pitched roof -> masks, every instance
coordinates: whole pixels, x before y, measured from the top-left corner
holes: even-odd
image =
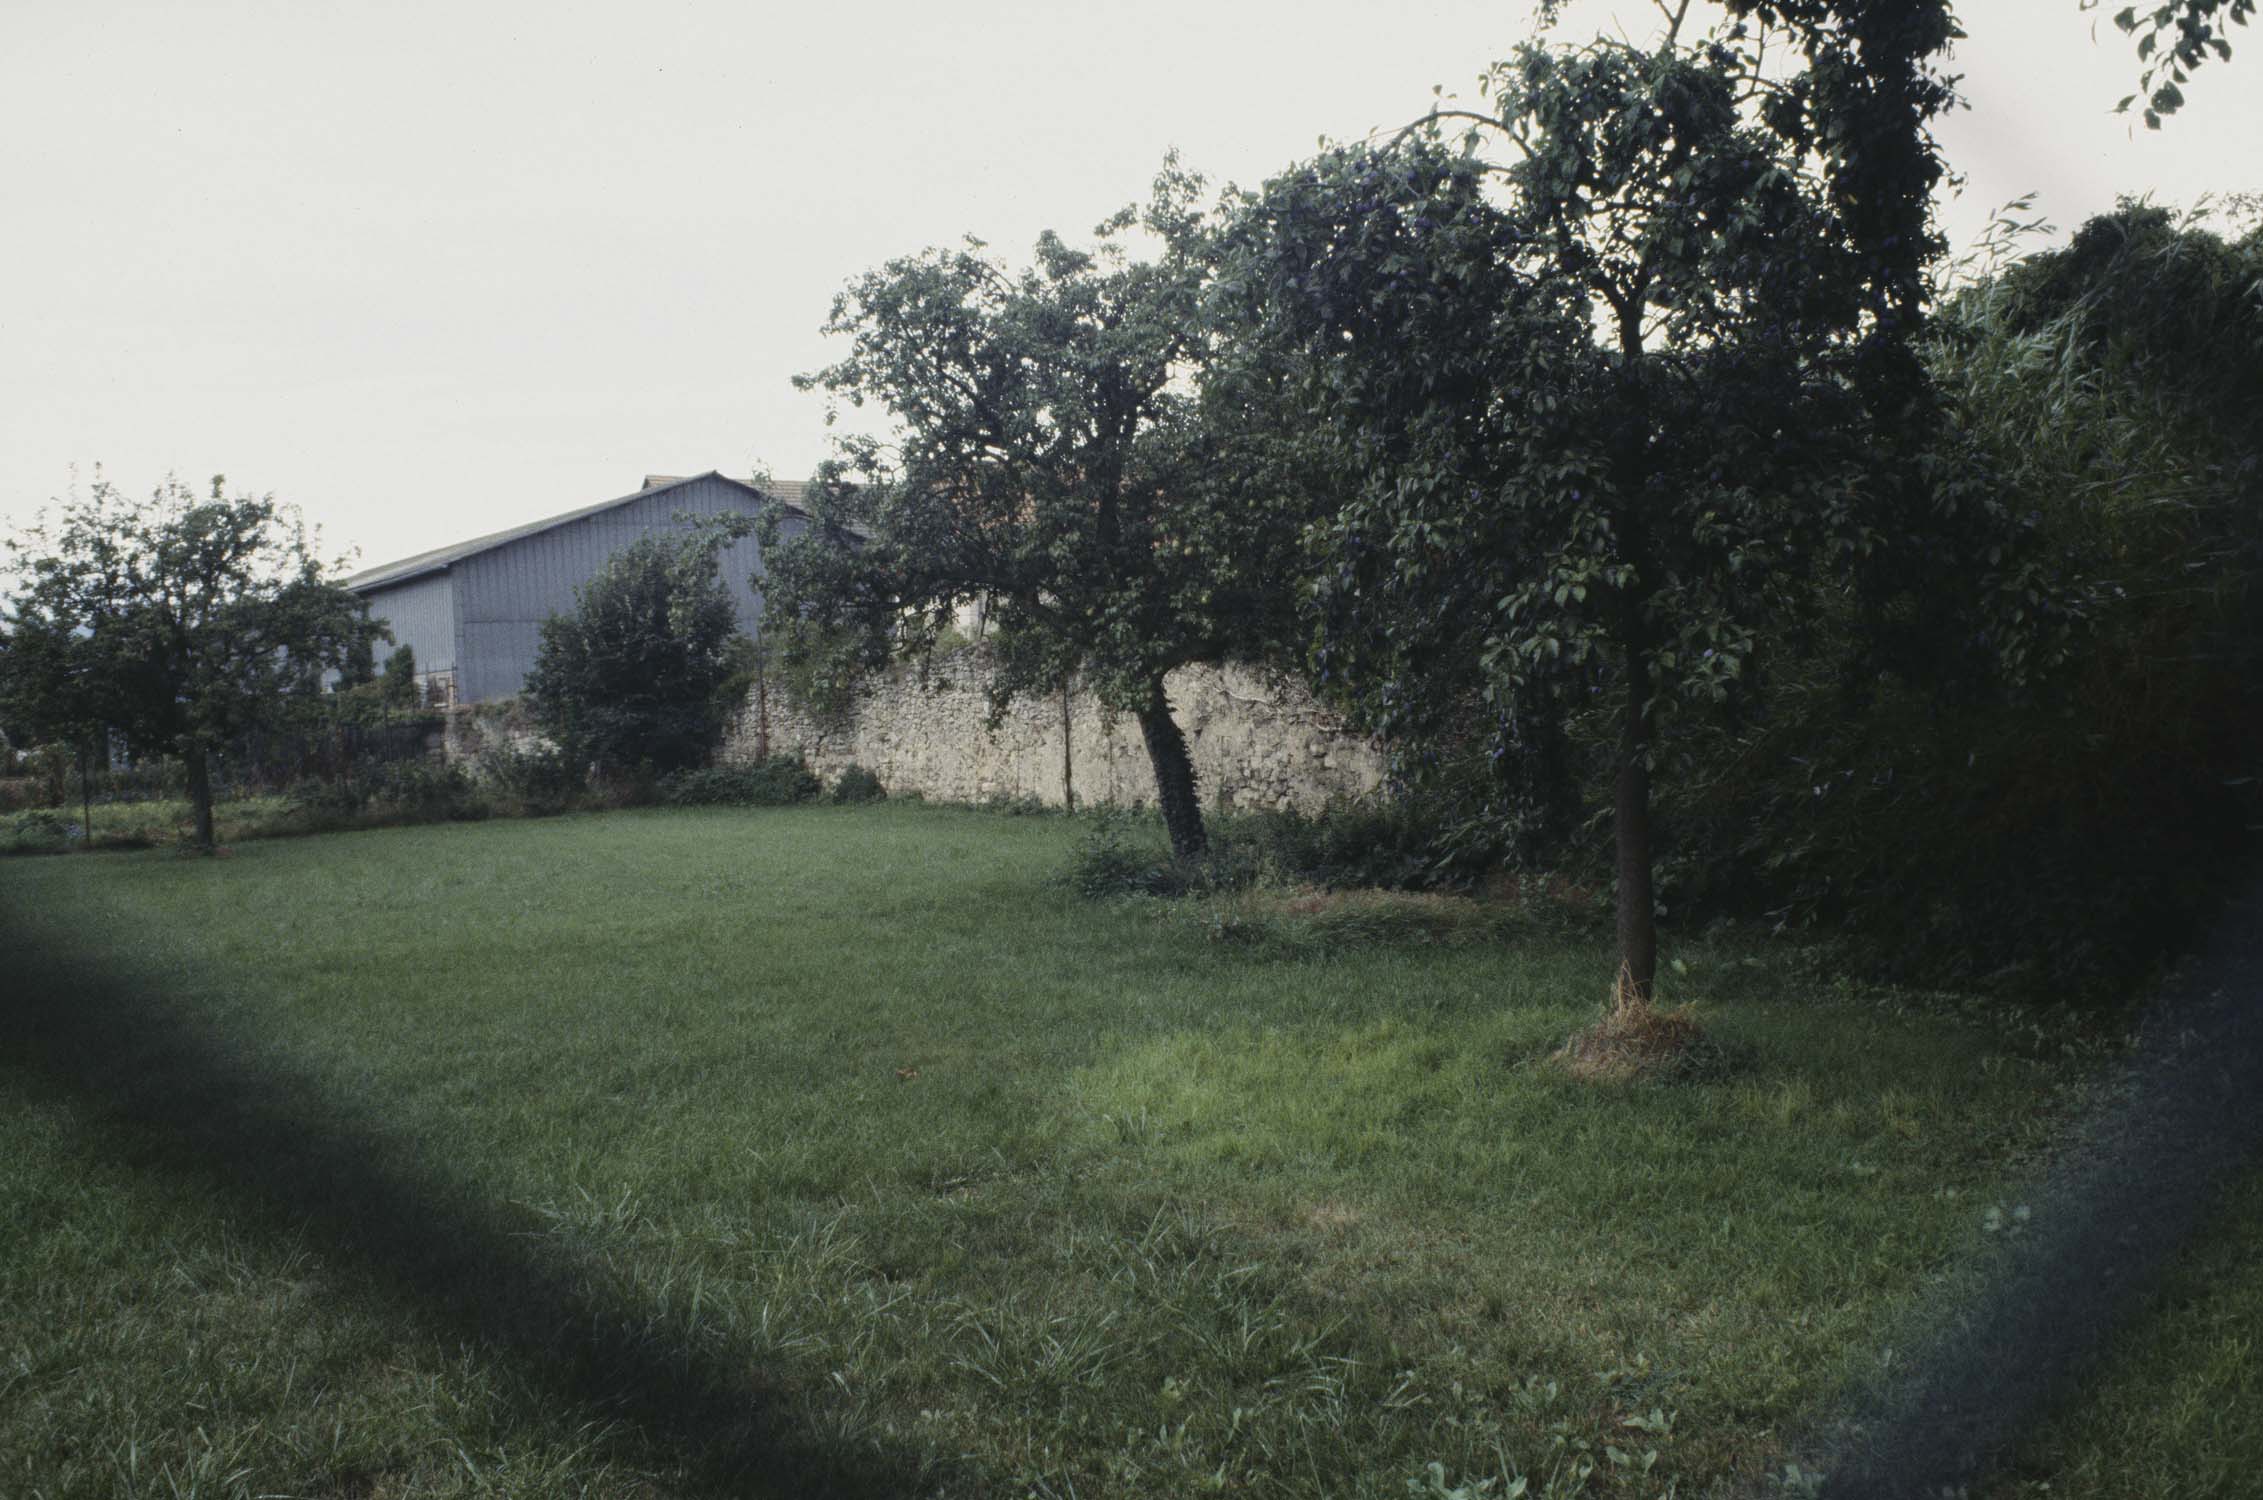
[[[713,471],[677,479],[648,475],[647,486],[637,492],[367,569],[341,580],[341,586],[358,593],[411,580],[444,570],[454,563],[515,541],[674,489],[712,479],[734,485],[759,497],[779,501],[797,515],[806,485],[798,481],[764,481],[758,486]]]

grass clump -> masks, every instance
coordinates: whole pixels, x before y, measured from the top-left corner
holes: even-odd
[[[1623,973],[1603,1016],[1570,1036],[1552,1059],[1566,1075],[1581,1082],[1615,1084],[1676,1082],[1718,1078],[1730,1070],[1730,1053],[1700,1026],[1690,1005],[1663,1008],[1629,982]]]

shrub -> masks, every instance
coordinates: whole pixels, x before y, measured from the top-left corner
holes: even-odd
[[[731,534],[712,530],[694,535],[641,537],[615,555],[578,592],[574,611],[545,620],[524,695],[540,726],[577,762],[595,762],[609,777],[648,766],[662,775],[690,769],[705,759],[720,736],[731,709],[717,695],[742,660],[735,607],[720,575],[720,554]]]
[[[836,803],[861,803],[885,799],[887,794],[876,774],[858,764],[852,763],[843,770],[832,791],[832,800]]]
[[[1208,852],[1192,863],[1173,861],[1165,849],[1143,836],[1123,809],[1107,808],[1097,813],[1064,878],[1073,889],[1092,897],[1133,893],[1162,896],[1233,891],[1268,884],[1308,886],[1329,890],[1443,891],[1469,888],[1482,870],[1454,858],[1446,843],[1445,819],[1417,803],[1398,801],[1379,804],[1340,804],[1313,817],[1287,810],[1222,815],[1212,820]]]
[[[286,794],[286,807],[311,827],[328,827],[358,819],[368,804],[374,791],[374,778],[370,773],[350,771],[334,778],[324,779],[307,778],[294,783]]]
[[[1066,885],[1089,900],[1128,895],[1174,896],[1189,890],[1188,872],[1173,862],[1168,852],[1124,809],[1105,807],[1094,813],[1063,877]]]
[[[491,745],[479,756],[477,773],[481,781],[511,810],[529,816],[548,816],[567,810],[586,786],[582,771],[556,746],[524,746],[504,741]]]
[[[1447,821],[1426,803],[1403,799],[1385,802],[1332,804],[1314,817],[1287,810],[1245,813],[1219,819],[1213,840],[1230,864],[1249,867],[1258,875],[1335,890],[1364,889],[1415,891],[1467,888],[1483,872],[1476,863],[1457,860],[1447,846]]]
[[[2085,225],[2068,246],[2030,257],[1946,303],[1928,350],[1952,446],[2031,523],[2035,584],[2006,597],[2020,611],[2066,615],[2051,653],[1994,663],[2000,636],[1977,632],[1964,649],[2026,687],[2024,694],[1929,695],[1835,661],[1828,620],[1810,662],[1786,663],[1739,726],[1685,740],[1697,765],[1660,799],[1661,894],[1688,915],[1731,914],[1845,934],[1853,960],[1907,983],[1987,986],[2040,999],[2118,1001],[2194,932],[2253,857],[2263,818],[2263,699],[2253,691],[2263,663],[2263,391],[2263,235],[2229,244],[2156,208],[2129,204]]]
[[[486,817],[492,809],[478,791],[470,774],[460,765],[441,761],[415,760],[390,764],[376,774],[370,801],[386,808],[403,821],[471,820]]]
[[[822,782],[798,755],[775,754],[765,759],[738,765],[678,771],[661,778],[657,787],[658,800],[670,806],[779,806],[811,801],[823,792]]]
[[[45,810],[33,810],[14,815],[6,820],[4,849],[11,853],[61,853],[84,834],[76,822],[57,812]]]

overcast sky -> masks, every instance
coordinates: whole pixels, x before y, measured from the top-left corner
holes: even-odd
[[[138,492],[172,471],[292,500],[365,565],[629,492],[646,472],[805,475],[824,450],[821,401],[788,383],[830,357],[818,328],[839,285],[889,257],[972,233],[1017,257],[1046,226],[1076,235],[1143,190],[1168,148],[1215,180],[1254,183],[1315,148],[1419,115],[1436,83],[1467,92],[1480,68],[1530,31],[1517,3],[1350,4],[1331,0],[1154,0],[1141,4],[767,4],[757,0],[653,0],[636,5],[300,0],[3,0],[0,25],[0,515],[22,521],[94,466]],[[1951,162],[1971,180],[1944,220],[1959,240],[2025,190],[2063,227],[2138,191],[2171,202],[2263,186],[2263,32],[2237,34],[2238,55],[2195,78],[2189,107],[2155,135],[2109,113],[2136,75],[2129,41],[2071,0],[1964,0],[1969,37],[1954,58],[1972,107],[1942,128]],[[1653,30],[1647,5],[1590,0],[1562,30]]]

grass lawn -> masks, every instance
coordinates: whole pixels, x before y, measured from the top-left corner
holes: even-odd
[[[248,842],[209,862],[153,851],[0,863],[0,918],[12,929],[0,1120],[0,1496],[801,1494],[1071,1496],[1703,1495],[1766,1482],[1881,1362],[1911,1309],[2000,1219],[2052,1119],[2079,1102],[2083,1062],[2031,1027],[1825,984],[1784,954],[1696,945],[1671,987],[1744,1062],[1719,1080],[1645,1089],[1571,1083],[1545,1055],[1596,1009],[1608,972],[1603,934],[1540,916],[1486,918],[1491,941],[1327,942],[1310,923],[1246,942],[1259,915],[1076,900],[1053,884],[1077,833],[1068,820],[891,807],[605,814]],[[2263,1198],[2249,1187],[2084,1408],[2037,1437],[2003,1493],[2237,1494],[2263,1452],[2252,1338],[2263,1317],[2250,1249]]]

